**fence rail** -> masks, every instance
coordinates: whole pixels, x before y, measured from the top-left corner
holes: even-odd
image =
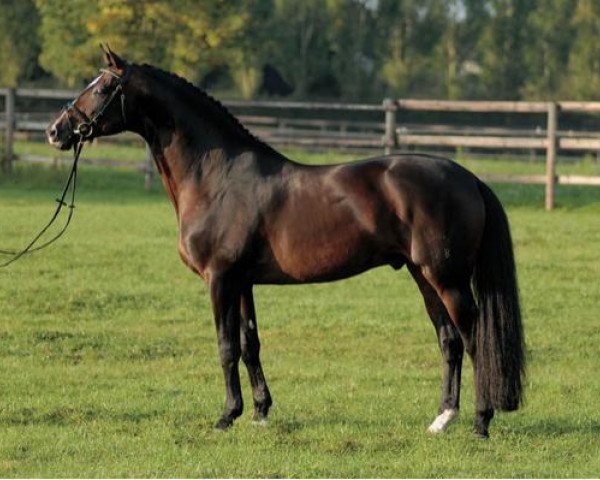
[[[501,182],[544,184],[546,189],[545,207],[550,210],[554,204],[554,188],[556,184],[581,185],[600,185],[600,177],[556,176],[556,151],[584,151],[600,153],[600,131],[564,131],[559,129],[560,113],[600,114],[600,102],[571,102],[456,101],[399,99],[385,99],[379,104],[359,104],[281,101],[230,101],[224,102],[253,133],[267,142],[282,146],[297,146],[313,148],[384,150],[387,154],[395,150],[415,147],[487,149],[496,151],[513,150],[546,151],[546,175],[487,175],[486,179]],[[5,171],[11,171],[14,156],[13,147],[15,131],[42,132],[53,114],[39,113],[29,114],[16,111],[15,102],[18,97],[59,101],[73,99],[78,93],[70,90],[38,89],[19,89],[0,89],[0,96],[4,97],[5,112],[0,117],[0,127],[5,133],[5,148],[2,165]],[[514,128],[400,122],[407,112],[474,114],[498,113],[516,115],[545,115],[545,128]],[[151,184],[153,171],[151,156],[148,151],[146,164],[142,170],[146,173],[146,185]]]

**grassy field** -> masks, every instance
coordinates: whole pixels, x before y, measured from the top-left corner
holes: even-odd
[[[440,390],[441,360],[418,290],[406,272],[380,268],[349,280],[328,284],[287,287],[257,287],[256,297],[263,348],[262,358],[275,403],[267,428],[252,426],[249,411],[225,434],[211,429],[221,411],[224,392],[206,286],[182,265],[176,252],[176,222],[161,186],[145,193],[140,173],[90,168],[82,169],[80,198],[73,227],[59,243],[0,272],[0,477],[598,477],[600,473],[600,283],[600,188],[558,187],[556,211],[543,212],[543,186],[494,185],[508,209],[515,241],[530,364],[526,408],[514,414],[501,414],[493,421],[490,441],[479,441],[470,434],[474,406],[471,369],[465,366],[461,419],[446,433],[432,438],[425,432],[437,409]],[[48,218],[66,171],[21,166],[12,179],[0,178],[0,248],[23,245]],[[251,404],[249,384],[242,372],[247,407]],[[305,161],[332,161],[332,157],[302,156]]]

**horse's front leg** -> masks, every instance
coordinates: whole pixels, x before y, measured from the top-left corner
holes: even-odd
[[[243,406],[238,366],[241,353],[240,338],[240,289],[235,280],[226,275],[212,275],[210,282],[210,291],[218,339],[219,352],[224,375],[226,391],[226,401],[223,414],[214,427],[223,431],[233,425],[234,420],[242,414]]]
[[[260,345],[257,322],[252,290],[252,286],[248,285],[242,289],[241,300],[241,314],[240,333],[242,358],[246,366],[252,388],[254,405],[253,421],[261,424],[265,423],[272,403],[270,392],[264,375],[259,355],[260,353]]]

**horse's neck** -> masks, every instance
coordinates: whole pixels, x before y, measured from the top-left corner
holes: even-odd
[[[228,151],[228,143],[224,134],[218,131],[211,125],[210,121],[196,114],[189,108],[182,111],[175,111],[167,100],[158,99],[153,106],[145,111],[138,132],[147,142],[157,162],[164,163],[172,172],[182,172],[188,169],[191,164],[209,152],[216,150]]]
[[[174,102],[172,98],[158,98],[150,105],[146,106],[135,129],[146,141],[149,145],[166,190],[179,215],[181,196],[184,192],[184,187],[192,186],[196,188],[209,184],[212,188],[227,188],[226,183],[227,172],[231,170],[232,162],[256,161],[265,166],[285,161],[284,156],[264,154],[260,144],[234,130],[220,130],[224,122],[211,122],[211,118],[206,118],[196,112],[190,107],[181,108],[182,102]]]
[[[159,93],[151,102],[145,102],[140,108],[136,123],[133,130],[144,138],[149,146],[158,168],[167,191],[176,208],[182,183],[194,173],[199,173],[199,169],[204,158],[210,158],[213,162],[217,159],[224,162],[232,155],[231,143],[235,144],[230,137],[229,132],[220,132],[208,119],[203,117],[168,92]]]

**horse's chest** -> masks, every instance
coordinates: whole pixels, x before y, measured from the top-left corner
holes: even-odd
[[[183,217],[180,226],[179,251],[184,263],[206,279],[208,271],[226,269],[239,260],[246,248],[251,228],[247,217],[241,213],[234,211],[224,212],[213,209],[207,209],[203,211],[197,210],[195,215]]]

